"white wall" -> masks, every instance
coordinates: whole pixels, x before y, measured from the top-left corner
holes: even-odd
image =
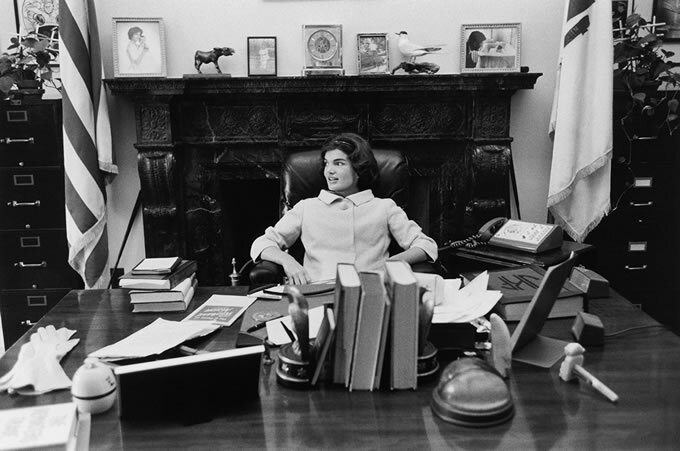
[[[301,30],[303,24],[336,23],[343,25],[343,46],[344,66],[348,74],[356,74],[356,33],[408,31],[412,40],[425,44],[448,44],[446,53],[426,59],[442,66],[440,73],[459,73],[460,25],[466,23],[487,23],[518,22],[522,24],[521,64],[530,67],[531,72],[542,72],[534,90],[518,92],[513,99],[511,134],[515,139],[513,146],[523,218],[544,222],[551,148],[547,133],[564,0],[480,0],[473,2],[442,0],[251,0],[146,0],[111,0],[96,3],[108,77],[112,75],[111,38],[111,17],[163,17],[166,28],[168,76],[177,76],[193,72],[193,53],[198,49],[206,49],[216,46],[231,46],[237,51],[235,55],[221,60],[223,69],[235,76],[247,76],[246,36],[273,35],[278,37],[278,75],[299,75],[303,62]],[[136,164],[136,152],[132,145],[134,138],[133,113],[129,99],[116,98],[113,119],[116,154],[121,172],[114,183],[109,197],[111,254],[118,249],[139,186]],[[143,231],[140,227],[134,231],[123,258],[124,266],[128,267],[143,256]],[[398,61],[399,56],[393,39],[391,53],[393,61]],[[540,7],[541,14],[534,13]]]
[[[236,50],[236,55],[220,60],[223,70],[237,76],[247,76],[246,36],[269,35],[278,36],[278,73],[283,76],[298,75],[303,64],[301,29],[303,24],[342,24],[344,65],[347,74],[356,74],[356,34],[362,32],[394,32],[406,30],[414,41],[424,44],[447,44],[446,53],[425,59],[441,66],[440,73],[459,73],[460,24],[520,22],[522,27],[521,44],[521,64],[543,74],[533,90],[519,91],[513,98],[511,129],[513,155],[517,175],[522,219],[544,222],[551,153],[551,143],[547,135],[565,0],[477,0],[473,1],[435,0],[118,0],[98,0],[96,4],[107,77],[112,77],[111,17],[163,17],[166,29],[168,76],[181,76],[186,73],[194,73],[193,54],[198,49],[208,49],[214,46],[229,46]],[[109,190],[109,235],[112,263],[116,257],[139,186],[136,163],[134,115],[130,99],[114,96],[111,101],[114,148],[120,172]],[[127,269],[144,256],[143,231],[139,219],[121,261]],[[0,36],[7,43],[6,32],[15,28],[12,14],[0,14]],[[647,17],[651,14],[651,0],[638,1],[638,11]],[[12,11],[12,0],[0,0],[0,11]],[[392,61],[399,61],[394,38],[391,50]]]

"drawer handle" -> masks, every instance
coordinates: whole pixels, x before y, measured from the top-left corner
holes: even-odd
[[[38,263],[25,263],[22,261],[14,263],[15,268],[16,267],[23,268],[46,268],[47,266],[47,262],[43,260],[42,262]]]
[[[34,141],[34,137],[25,138],[13,139],[9,137],[5,137],[7,138],[0,138],[0,144],[8,144],[6,145],[15,144],[34,144],[35,140]]]
[[[651,206],[653,205],[653,201],[649,201],[644,203],[639,203],[631,202],[628,204],[632,207],[642,207]]]
[[[33,326],[37,324],[37,322],[33,322],[30,320],[24,320],[20,322],[21,325],[28,326]]]
[[[38,200],[31,202],[22,202],[14,201],[15,200],[7,202],[7,206],[14,208],[17,207],[39,207],[41,206],[41,202],[42,201]]]
[[[641,266],[635,266],[625,265],[625,269],[627,270],[634,271],[639,270],[643,270],[647,268],[647,265],[645,264]]]

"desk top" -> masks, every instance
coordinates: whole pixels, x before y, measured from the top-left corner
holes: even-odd
[[[620,395],[619,404],[613,404],[583,384],[562,382],[558,376],[559,364],[546,371],[514,362],[509,382],[516,409],[514,419],[502,425],[481,429],[462,428],[441,421],[430,411],[429,400],[435,381],[422,385],[415,391],[348,392],[344,388],[329,386],[310,391],[293,390],[279,386],[275,380],[274,367],[263,365],[261,372],[260,399],[206,423],[189,426],[167,423],[120,423],[115,409],[93,417],[91,439],[92,449],[155,448],[280,448],[289,449],[312,448],[521,448],[526,449],[571,448],[644,449],[677,447],[677,427],[680,423],[680,338],[664,328],[647,328],[632,331],[607,339],[604,349],[591,348],[586,352],[585,367]],[[76,330],[81,341],[61,363],[71,377],[88,353],[122,338],[157,318],[154,314],[131,314],[126,290],[91,290],[71,292],[34,327],[52,325]],[[657,324],[654,320],[614,293],[612,298],[591,301],[591,312],[601,316],[607,334],[632,327]],[[0,395],[0,409],[70,401],[70,393],[65,390],[36,397]],[[239,321],[222,331],[203,347],[209,351],[233,346],[239,327]],[[543,331],[545,335],[568,340],[572,320],[550,320]],[[9,370],[15,362],[19,348],[29,338],[27,333],[0,359],[0,376]],[[234,288],[204,288],[199,289],[190,308],[194,308],[215,292],[235,294]],[[161,315],[167,319],[181,320],[186,313]]]

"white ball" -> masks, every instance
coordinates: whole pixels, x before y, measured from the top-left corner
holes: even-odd
[[[112,369],[106,366],[95,359],[87,358],[85,362],[76,372],[73,377],[73,381],[71,390],[73,400],[77,406],[80,412],[87,413],[96,414],[104,412],[113,406],[116,396],[116,381]]]

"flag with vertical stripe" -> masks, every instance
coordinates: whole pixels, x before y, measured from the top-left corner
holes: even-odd
[[[555,219],[574,240],[582,242],[610,210],[610,185],[612,144],[613,48],[611,6],[609,0],[567,0],[556,84],[549,130],[553,139],[553,153],[547,205]]]
[[[60,0],[60,65],[62,88],[64,154],[66,205],[66,224],[69,249],[69,264],[81,275],[86,288],[106,288],[110,279],[108,257],[106,201],[106,177],[118,173],[113,160],[111,134],[106,95],[102,80],[103,69],[93,0]]]

